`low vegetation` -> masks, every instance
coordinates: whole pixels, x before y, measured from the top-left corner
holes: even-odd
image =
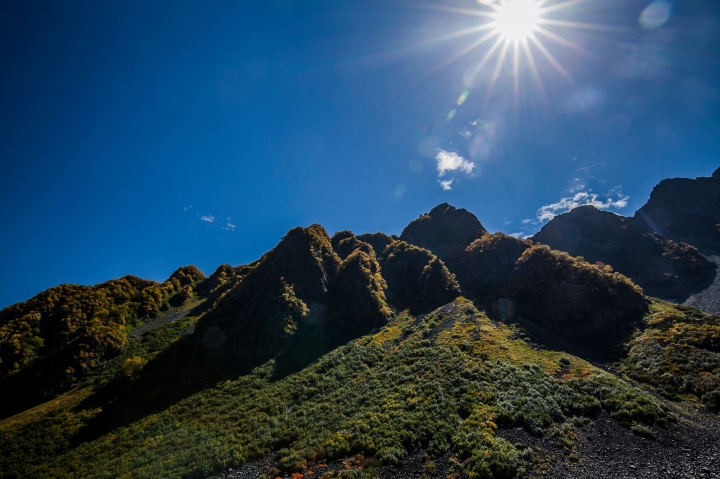
[[[689,307],[673,305],[656,300],[651,303],[651,314],[646,317],[643,330],[637,332],[629,341],[627,357],[620,363],[621,369],[634,379],[653,386],[665,396],[674,399],[688,398],[701,401],[710,409],[720,412],[720,317],[706,314]]]
[[[166,409],[113,430],[94,440],[83,442],[83,427],[102,407],[86,399],[79,404],[72,398],[25,420],[0,422],[0,436],[5,453],[0,468],[9,477],[179,477],[200,477],[279,451],[277,472],[301,472],[315,464],[350,456],[366,458],[358,463],[364,477],[374,477],[373,464],[396,464],[418,447],[426,450],[430,457],[452,450],[455,467],[475,478],[512,477],[535,464],[539,451],[519,448],[496,435],[498,427],[523,427],[533,434],[556,437],[569,456],[573,450],[573,431],[603,409],[628,427],[665,425],[671,417],[654,398],[574,357],[558,352],[536,350],[517,337],[512,327],[494,323],[468,301],[460,299],[420,319],[403,313],[379,331],[331,352],[299,372],[276,381],[272,360],[239,379],[224,381]],[[126,360],[116,364],[118,372],[125,375]]]
[[[531,471],[542,473],[549,452],[503,439],[503,430],[514,428],[555,444],[566,461],[578,461],[577,430],[590,426],[603,411],[634,433],[650,439],[674,419],[663,402],[637,385],[654,388],[667,398],[699,402],[720,411],[720,318],[643,296],[641,288],[611,268],[499,233],[488,235],[474,216],[443,204],[413,223],[406,236],[423,236],[428,249],[382,233],[357,236],[344,230],[331,238],[321,226],[293,229],[276,247],[254,263],[237,267],[222,265],[207,279],[194,267],[182,268],[161,284],[129,276],[92,287],[63,285],[0,311],[0,396],[3,406],[0,427],[0,477],[204,477],[263,458],[275,465],[266,477],[375,478],[380,465],[397,464],[420,450],[428,473],[438,459],[451,464],[451,473],[476,479],[515,477]],[[615,352],[622,378],[608,373],[569,352],[587,352],[589,346]],[[327,463],[344,460],[344,471],[331,472]],[[446,235],[445,226],[455,221],[456,236]],[[540,346],[544,337],[556,349]]]

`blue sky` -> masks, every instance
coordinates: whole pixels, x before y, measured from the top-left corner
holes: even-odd
[[[577,2],[544,15],[546,30],[565,41],[538,34],[537,39],[567,74],[562,74],[535,44],[530,44],[542,90],[522,49],[515,71],[512,53],[497,67],[502,44],[482,68],[477,68],[495,40],[467,49],[489,30],[458,35],[490,21],[471,13],[493,11],[475,0],[413,2],[373,1],[203,1],[46,2],[11,0],[0,3],[0,162],[0,218],[0,308],[61,283],[91,284],[128,274],[163,281],[178,265],[195,264],[208,275],[221,263],[242,264],[253,260],[275,245],[290,227],[320,223],[331,233],[339,231],[400,233],[405,224],[443,201],[474,212],[489,230],[531,235],[552,215],[589,201],[629,216],[646,201],[653,186],[662,178],[708,176],[720,165],[720,7],[716,1],[616,0]]]

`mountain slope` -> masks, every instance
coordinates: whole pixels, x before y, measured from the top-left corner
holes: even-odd
[[[510,477],[554,461],[543,452],[501,439],[499,429],[523,428],[536,435],[552,434],[561,444],[561,457],[573,455],[575,431],[603,410],[621,423],[648,434],[671,419],[664,407],[649,395],[583,361],[561,353],[533,349],[508,326],[494,323],[466,300],[458,300],[423,317],[401,316],[376,333],[332,352],[304,370],[279,381],[273,381],[273,361],[245,376],[219,384],[168,409],[75,448],[58,446],[53,455],[33,464],[15,462],[18,456],[5,456],[3,471],[20,471],[20,476],[63,477],[72,470],[75,477],[120,476],[131,472],[136,477],[199,476],[277,451],[274,474],[304,471],[333,459],[360,454],[374,458],[370,463],[361,458],[364,477],[374,477],[373,465],[396,464],[417,448],[426,449],[430,455],[452,451],[456,472],[477,477]],[[6,441],[22,445],[31,439],[29,425],[0,424]],[[78,407],[56,411],[54,423],[79,420]],[[98,414],[97,410],[85,410],[88,415]]]
[[[0,311],[0,402],[3,406],[0,414],[3,418],[41,399],[47,399],[74,386],[103,361],[118,355],[127,347],[128,331],[151,320],[170,307],[170,303],[183,302],[192,297],[192,287],[206,277],[196,268],[192,266],[178,269],[163,284],[130,276],[92,286],[62,285],[45,291],[27,301],[15,304]]]
[[[714,277],[716,268],[714,264],[705,258],[692,246],[666,239],[658,234],[645,231],[638,227],[633,219],[598,210],[593,206],[582,206],[552,219],[531,239],[535,242],[545,244],[556,250],[564,251],[573,256],[581,256],[591,263],[604,263],[626,276],[642,287],[645,293],[651,296],[684,300],[692,293],[704,286]]]
[[[38,342],[41,355],[6,376],[7,398],[38,390],[52,400],[14,415],[4,402],[0,424],[0,477],[206,477],[223,472],[224,477],[343,478],[404,478],[619,477],[640,459],[644,477],[679,467],[700,477],[714,467],[711,452],[720,438],[720,318],[644,296],[638,286],[621,274],[545,246],[497,233],[489,235],[472,214],[443,204],[407,227],[403,234],[414,243],[380,233],[359,235],[344,230],[330,237],[320,225],[291,229],[278,245],[252,264],[235,267],[223,265],[207,278],[194,268],[182,268],[163,284],[125,278],[64,295],[52,290],[1,312],[1,326],[14,333],[2,339],[0,348],[10,348],[30,313],[53,301],[73,305],[66,316],[109,330],[125,341],[110,354],[102,354],[63,391],[31,370],[48,359],[66,367],[43,342]],[[92,334],[59,343],[59,348],[96,346],[98,336]],[[669,454],[677,443],[689,450],[682,457]],[[607,433],[616,449],[607,456]],[[38,333],[26,341],[51,339]]]

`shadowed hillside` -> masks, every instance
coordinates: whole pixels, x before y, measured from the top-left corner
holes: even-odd
[[[455,274],[465,295],[474,300],[502,320],[523,319],[538,324],[572,340],[594,346],[611,344],[619,341],[630,333],[633,324],[638,322],[647,309],[641,290],[626,277],[562,253],[499,233],[492,235],[487,233],[463,248],[456,244],[449,252],[446,261],[450,272]],[[415,240],[422,244],[431,244],[436,235],[430,228],[415,232]]]
[[[574,256],[583,256],[588,262],[609,265],[641,286],[646,294],[658,297],[684,300],[714,277],[716,266],[692,246],[667,239],[656,233],[647,232],[636,226],[635,221],[609,212],[601,211],[592,206],[583,206],[553,218],[531,239]]]
[[[170,307],[170,303],[184,302],[193,296],[193,286],[206,277],[196,267],[188,266],[176,270],[166,282],[158,283],[130,276],[92,286],[62,285],[45,291],[27,301],[15,304],[0,311],[0,402],[3,406],[0,414],[4,417],[43,399],[48,399],[70,388],[81,380],[101,363],[116,356],[127,347],[129,330],[151,320]]]
[[[404,241],[391,238],[381,233],[361,235],[359,238],[373,245],[378,254],[383,276],[387,281],[389,288],[388,294],[392,304],[400,310],[409,309],[416,314],[429,311],[451,301],[460,295],[460,288],[454,276],[440,259],[428,250],[409,244]]]

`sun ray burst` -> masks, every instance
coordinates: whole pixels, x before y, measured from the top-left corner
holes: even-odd
[[[534,77],[537,83],[540,90],[543,106],[548,107],[548,100],[544,85],[535,61],[534,56],[529,46],[527,39],[522,42],[524,48],[527,59]]]
[[[543,54],[548,60],[562,76],[568,80],[573,86],[576,86],[575,82],[569,74],[555,58],[539,40],[533,34],[529,38]]]
[[[506,73],[513,76],[512,85],[516,110],[519,106],[521,95],[524,99],[526,88],[522,86],[523,68],[528,66],[543,106],[549,106],[549,100],[543,78],[549,70],[554,70],[572,85],[576,85],[571,75],[556,57],[557,52],[549,49],[544,43],[549,41],[585,56],[592,56],[591,52],[576,42],[558,33],[556,29],[569,29],[602,31],[624,29],[620,27],[569,20],[566,13],[559,17],[548,18],[586,3],[590,0],[482,0],[478,9],[423,4],[419,7],[480,18],[480,25],[431,39],[427,42],[435,42],[479,34],[480,36],[447,57],[438,68],[442,68],[479,49],[485,44],[490,44],[477,63],[466,70],[465,79],[468,88],[477,88],[484,84],[486,106],[491,97],[505,65]]]

